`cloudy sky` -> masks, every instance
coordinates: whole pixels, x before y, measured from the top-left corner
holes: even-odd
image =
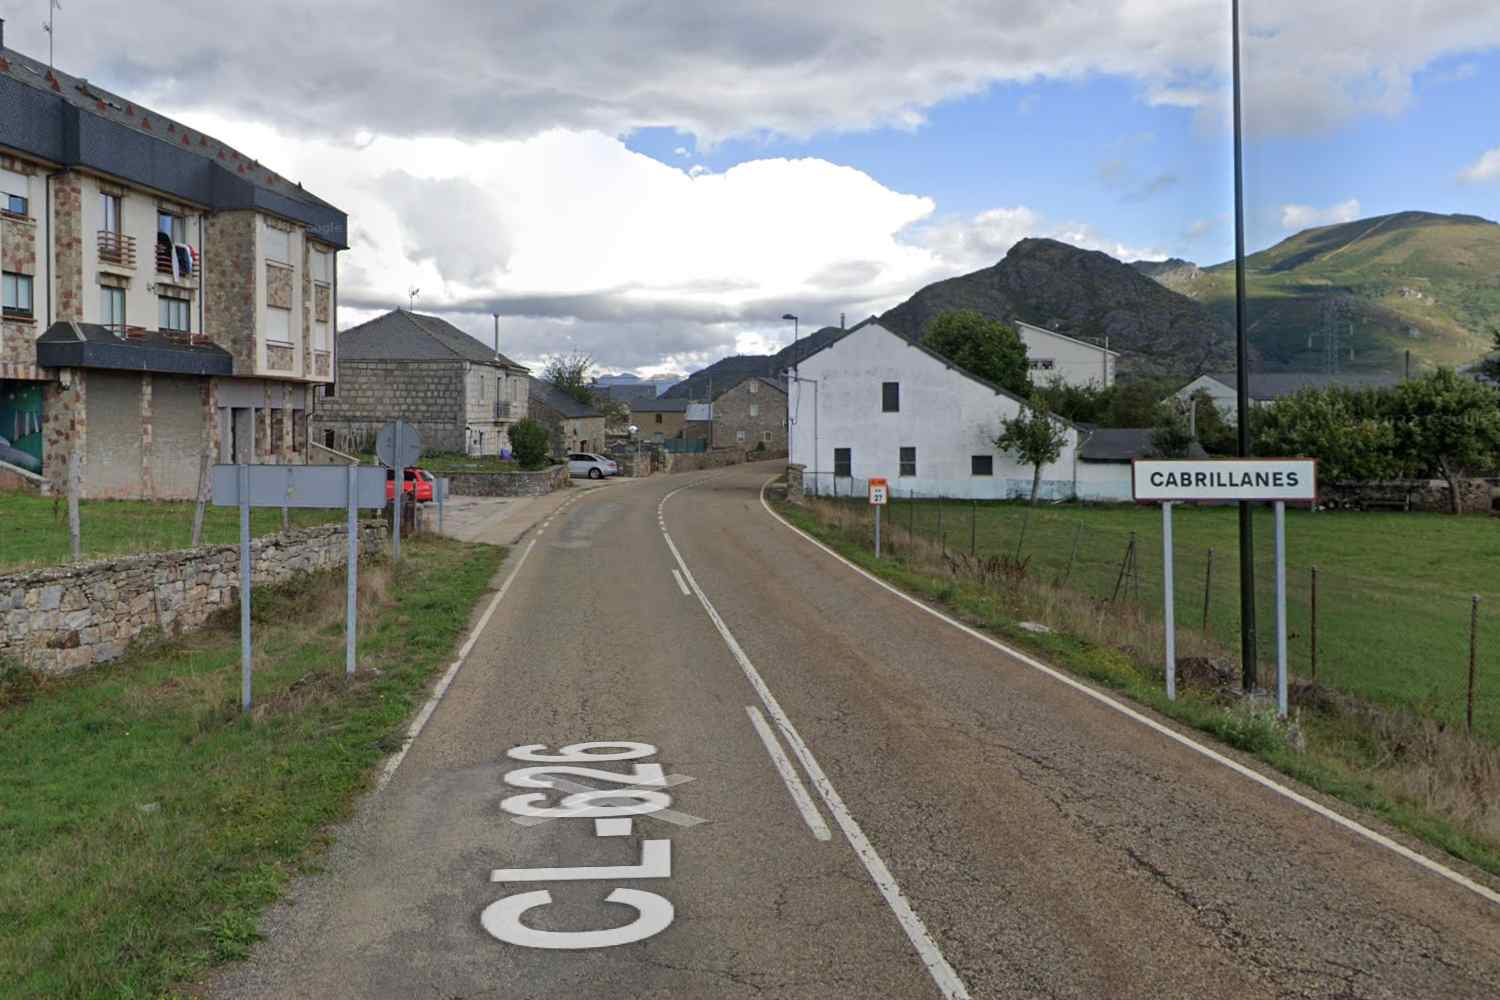
[[[342,326],[418,297],[418,305],[487,338],[499,311],[505,353],[531,364],[557,352],[586,351],[606,370],[692,370],[727,353],[770,350],[791,339],[782,313],[799,313],[808,329],[885,310],[928,281],[991,265],[1024,235],[1050,236],[1126,258],[1176,256],[1214,264],[1232,254],[1228,87],[1229,0],[868,0],[826,5],[797,0],[549,0],[202,4],[68,0],[57,16],[57,64],[227,141],[348,211],[353,249],[340,257]],[[1491,0],[1257,0],[1246,5],[1247,219],[1252,250],[1304,227],[1408,209],[1500,216],[1500,7]],[[7,45],[46,58],[45,2],[3,1]]]

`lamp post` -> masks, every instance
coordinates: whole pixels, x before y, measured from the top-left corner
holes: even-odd
[[[787,313],[783,315],[782,319],[794,322],[794,337],[793,370],[795,376],[798,360],[797,346],[799,339],[799,317],[791,313]]]
[[[1240,53],[1240,0],[1232,0],[1232,31],[1233,123],[1235,222],[1236,329],[1238,454],[1241,459],[1250,456],[1248,348],[1246,322],[1246,292]],[[1245,692],[1253,691],[1257,683],[1257,639],[1256,635],[1252,509],[1248,501],[1240,501],[1238,506],[1240,571],[1242,682]]]
[[[631,424],[628,428],[630,434],[636,445],[636,458],[634,472],[636,477],[640,478],[640,444],[638,434],[639,429],[637,425]]]

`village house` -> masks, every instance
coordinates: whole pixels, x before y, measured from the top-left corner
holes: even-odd
[[[592,453],[602,451],[605,446],[605,416],[596,406],[583,403],[547,382],[533,377],[529,379],[529,401],[530,415],[548,427],[552,451],[555,456],[584,452]]]
[[[418,430],[425,451],[499,456],[510,451],[509,427],[528,415],[530,371],[439,317],[397,309],[338,334],[338,378],[316,402],[312,424],[314,440],[326,447],[356,454],[372,450],[380,429],[387,423],[402,418]]]
[[[0,267],[3,271],[3,311],[0,322],[0,460],[63,492],[73,466],[84,498],[192,498],[201,461],[305,462],[310,389],[333,381],[338,250],[347,249],[346,214],[229,146],[133,102],[4,47],[0,21]]]
[[[748,376],[714,399],[712,405],[712,448],[738,447],[751,449],[761,446],[764,450],[783,451],[787,445],[787,392],[777,381],[759,376]]]
[[[802,465],[809,493],[863,494],[871,477],[885,477],[897,496],[999,499],[1030,495],[1033,470],[994,445],[1003,420],[1019,415],[1025,400],[956,366],[939,355],[874,323],[863,326],[800,361],[800,392],[793,393],[790,461]],[[1129,466],[1110,461],[1079,462],[1079,451],[1087,432],[1059,418],[1064,443],[1058,459],[1042,469],[1042,496],[1049,499],[1120,499],[1129,495]]]
[[[638,428],[638,436],[643,441],[661,443],[666,441],[685,438],[689,400],[663,397],[655,397],[650,399],[632,398],[625,400],[630,410],[629,422]]]
[[[1250,406],[1255,407],[1264,406],[1307,389],[1321,389],[1337,387],[1352,389],[1385,388],[1397,385],[1403,380],[1399,374],[1390,373],[1253,372],[1248,375]],[[1206,394],[1225,419],[1233,424],[1237,419],[1237,376],[1233,373],[1204,374],[1189,382],[1162,402],[1185,407],[1189,401],[1200,394]]]
[[[1029,323],[1017,321],[1014,326],[1027,351],[1032,383],[1043,386],[1055,380],[1070,386],[1081,387],[1094,386],[1106,388],[1114,384],[1118,353],[1103,346],[1075,338]]]

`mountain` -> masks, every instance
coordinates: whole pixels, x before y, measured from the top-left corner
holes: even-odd
[[[881,324],[908,339],[919,340],[931,319],[948,310],[971,309],[1005,321],[1021,320],[1080,339],[1101,343],[1107,338],[1110,348],[1120,352],[1120,373],[1193,375],[1232,365],[1233,345],[1230,327],[1201,304],[1169,289],[1137,269],[1100,252],[1083,250],[1054,240],[1033,238],[1020,241],[995,266],[927,286],[879,318]]]
[[[695,373],[663,392],[663,398],[683,398],[698,401],[707,401],[735,386],[746,377],[755,376],[776,377],[807,357],[848,333],[874,320],[873,316],[848,330],[831,326],[822,328],[800,339],[773,355],[741,355],[725,358]]]
[[[1163,261],[1150,261],[1140,260],[1132,262],[1128,265],[1174,291],[1180,291],[1183,286],[1192,283],[1203,273],[1197,264],[1178,258],[1170,258]]]
[[[1266,370],[1402,371],[1407,349],[1416,363],[1458,365],[1475,360],[1494,346],[1490,327],[1500,327],[1500,224],[1472,215],[1444,215],[1411,211],[1303,231],[1247,258],[1247,313],[1251,341]],[[1164,285],[1201,303],[1228,324],[1234,321],[1234,267],[1231,261],[1189,274],[1167,262],[1144,262]]]

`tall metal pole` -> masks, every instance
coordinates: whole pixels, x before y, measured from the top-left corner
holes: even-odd
[[[1288,712],[1287,665],[1286,583],[1285,572],[1285,501],[1277,500],[1274,505],[1275,519],[1275,592],[1277,667],[1277,692],[1279,717],[1285,718]]]
[[[240,605],[240,629],[242,664],[241,692],[242,698],[242,711],[248,713],[251,707],[252,693],[252,661],[251,606],[252,576],[249,484],[249,466],[243,463],[238,468],[238,490],[240,526],[240,570],[241,582]]]
[[[393,537],[393,560],[399,562],[401,558],[401,534],[403,507],[404,479],[404,468],[402,464],[403,422],[397,419],[393,432],[394,463],[393,476],[393,496],[394,514]]]
[[[1240,458],[1249,458],[1251,449],[1250,436],[1244,218],[1242,122],[1240,53],[1240,0],[1232,0],[1232,49],[1235,217],[1236,331],[1238,452]],[[1242,684],[1247,693],[1257,686],[1257,652],[1252,509],[1250,502],[1242,501],[1238,504],[1241,625]]]
[[[1169,700],[1175,700],[1176,690],[1175,598],[1172,523],[1172,502],[1165,502],[1161,505],[1163,520],[1164,642],[1166,692]]]
[[[346,676],[353,676],[356,669],[357,606],[357,574],[359,537],[357,495],[358,466],[351,464],[347,468],[347,520],[346,621]]]

